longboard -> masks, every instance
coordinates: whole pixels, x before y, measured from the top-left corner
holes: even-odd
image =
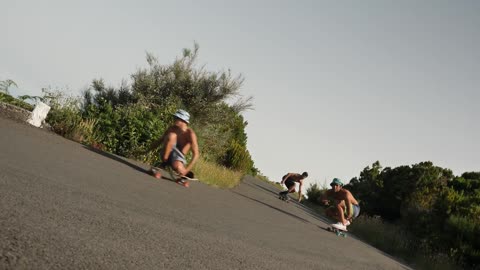
[[[165,170],[168,174],[169,177],[165,177],[162,173],[161,169],[156,167],[152,166],[150,170],[150,172],[155,178],[160,179],[162,178],[174,181],[178,184],[179,184],[185,187],[189,187],[189,182],[187,181],[198,181],[198,179],[194,178],[193,172],[189,172],[188,176],[181,176],[176,173],[170,166],[166,167]],[[192,177],[187,177],[190,176]]]
[[[161,170],[159,168],[155,167],[152,166],[149,172],[156,178],[158,179],[162,178]]]
[[[279,199],[288,203],[290,200],[288,196],[289,195],[281,196],[283,195],[279,195],[278,199],[279,197]]]
[[[347,237],[346,231],[335,228],[331,226],[330,226],[326,228],[326,230],[334,233],[338,236],[341,236],[345,238]]]

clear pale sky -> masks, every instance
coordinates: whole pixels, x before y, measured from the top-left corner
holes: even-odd
[[[0,20],[0,80],[13,79],[19,86],[11,90],[13,95],[40,94],[41,88],[48,87],[63,89],[75,95],[90,85],[92,79],[103,78],[108,85],[117,87],[140,67],[146,66],[146,51],[155,54],[162,64],[169,64],[186,48],[191,48],[195,40],[200,46],[199,62],[211,71],[232,70],[233,74],[242,74],[246,80],[241,91],[245,96],[253,96],[255,109],[244,114],[247,121],[248,147],[258,168],[272,180],[278,181],[287,172],[309,172],[309,181],[321,184],[336,176],[347,181],[378,159],[384,167],[414,164],[423,161],[432,161],[435,165],[452,169],[456,176],[466,171],[480,171],[480,1],[205,1],[90,1],[12,1],[0,0],[1,15]]]

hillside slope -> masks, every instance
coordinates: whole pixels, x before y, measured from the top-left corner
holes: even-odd
[[[275,187],[247,176],[237,188],[230,190],[216,189],[194,181],[188,189],[169,181],[156,179],[144,173],[148,166],[111,155],[99,153],[49,132],[0,117],[0,269],[20,268],[35,269],[403,269],[408,268],[352,237],[341,238],[322,229],[327,223],[300,204],[283,202],[277,199]]]

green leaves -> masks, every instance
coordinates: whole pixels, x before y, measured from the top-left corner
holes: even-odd
[[[245,146],[239,143],[234,139],[230,144],[225,154],[224,160],[223,162],[226,167],[242,172],[246,172],[250,173],[253,168],[253,162],[249,152],[248,151]]]
[[[316,184],[318,183],[313,183],[315,184],[310,184],[309,188],[307,189],[307,193],[308,201],[318,204],[322,204],[321,199],[326,189],[327,188],[321,188]]]
[[[386,168],[381,170],[381,165],[377,162],[361,171],[359,179],[353,179],[347,187],[355,196],[361,200],[362,212],[368,215],[379,215],[384,219],[400,224],[412,233],[421,241],[428,244],[428,248],[456,256],[454,259],[465,259],[470,264],[478,264],[480,260],[480,241],[475,240],[480,237],[480,172],[466,172],[460,177],[455,177],[451,170],[435,166],[429,161],[408,166],[401,166],[394,168]],[[448,251],[453,250],[457,252]]]
[[[215,108],[228,100],[238,98],[236,108],[238,113],[242,112],[238,110],[252,109],[251,98],[241,99],[240,90],[244,80],[241,75],[233,76],[230,70],[221,72],[216,72],[206,71],[204,67],[196,67],[199,47],[196,42],[193,49],[184,49],[182,57],[177,59],[170,65],[161,65],[158,61],[151,53],[147,53],[147,61],[149,65],[149,69],[139,69],[132,77],[133,81],[132,86],[132,94],[137,97],[141,98],[150,106],[164,106],[175,97],[177,102],[177,107],[185,109],[195,116],[196,121],[203,123],[208,122],[210,118],[215,116],[214,114]]]

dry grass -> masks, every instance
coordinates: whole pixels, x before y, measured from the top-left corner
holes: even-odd
[[[200,159],[195,165],[193,169],[197,178],[202,182],[214,187],[223,188],[233,188],[239,184],[243,174],[239,172],[233,171],[222,166]]]
[[[98,120],[94,119],[82,119],[78,124],[74,126],[73,130],[69,137],[73,140],[78,142],[83,143],[90,145],[96,142],[98,138],[95,138],[95,127],[98,122]]]

